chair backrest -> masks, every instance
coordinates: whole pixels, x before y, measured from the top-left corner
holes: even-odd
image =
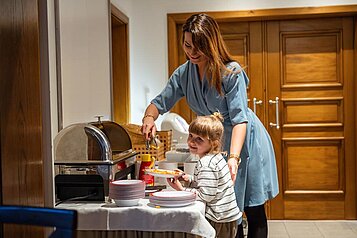
[[[12,206],[4,205],[0,207],[0,223],[5,223],[20,224],[40,226],[51,227],[55,228],[53,232],[49,237],[52,238],[70,238],[74,237],[74,233],[77,226],[77,211],[73,210],[60,209],[54,208],[37,207],[21,206]]]

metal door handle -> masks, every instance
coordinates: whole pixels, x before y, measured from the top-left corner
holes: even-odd
[[[256,115],[256,105],[262,105],[262,100],[257,100],[254,96],[253,101],[253,111]]]
[[[280,128],[279,123],[279,99],[280,98],[276,97],[274,102],[274,100],[269,100],[269,104],[275,104],[276,119],[276,123],[272,123],[272,122],[269,123],[270,127],[276,127],[278,129]]]

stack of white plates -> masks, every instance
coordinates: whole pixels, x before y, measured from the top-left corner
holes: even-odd
[[[191,204],[195,202],[196,198],[196,196],[194,193],[186,191],[162,191],[160,192],[156,192],[150,195],[149,200],[151,203],[157,206],[168,207],[177,207],[186,206]]]
[[[145,196],[145,188],[146,186],[144,181],[140,180],[116,180],[118,181],[114,181],[109,184],[109,197],[114,200],[117,206],[134,206],[138,204],[140,198],[144,198]]]

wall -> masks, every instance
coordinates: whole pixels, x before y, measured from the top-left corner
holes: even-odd
[[[94,116],[101,115],[106,119],[111,119],[111,86],[109,33],[109,0],[58,0],[58,26],[57,42],[60,42],[60,48],[57,49],[57,53],[60,53],[60,72],[62,89],[62,110],[63,128],[73,123],[93,121],[96,120]]]

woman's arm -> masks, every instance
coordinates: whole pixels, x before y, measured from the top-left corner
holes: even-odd
[[[227,161],[233,183],[235,182],[238,168],[240,159],[240,154],[245,140],[246,134],[246,123],[242,123],[234,126],[232,130],[231,144],[230,147],[230,155],[235,155],[239,156],[239,158],[229,157],[228,161]]]
[[[157,129],[154,122],[158,117],[159,115],[169,111],[175,104],[178,100],[184,96],[181,85],[181,75],[180,71],[184,71],[187,64],[185,64],[177,68],[171,76],[167,84],[161,93],[159,94],[152,100],[150,105],[146,108],[145,113],[142,120],[142,126],[141,130],[146,140],[155,135]]]
[[[150,140],[150,138],[156,134],[156,130],[157,130],[155,123],[155,121],[158,117],[159,116],[159,112],[157,108],[154,104],[150,104],[146,109],[142,121],[142,125],[141,130],[146,140]]]

